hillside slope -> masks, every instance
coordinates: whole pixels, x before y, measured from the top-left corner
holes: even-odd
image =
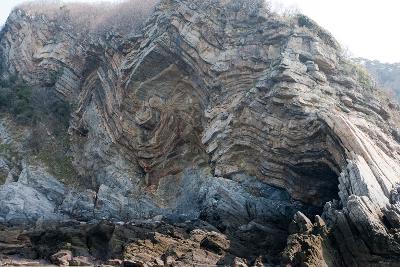
[[[355,58],[354,60],[358,63],[366,68],[376,80],[379,86],[389,91],[390,93],[395,95],[398,100],[400,100],[400,63],[383,63],[376,60],[370,60],[362,58]]]

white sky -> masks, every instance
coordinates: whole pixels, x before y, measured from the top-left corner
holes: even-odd
[[[376,59],[385,62],[400,62],[400,36],[399,32],[400,22],[400,0],[296,0],[270,0],[275,4],[279,2],[283,3],[286,7],[296,7],[305,14],[312,18],[322,26],[330,31],[334,36],[343,46],[348,48],[354,56],[359,56],[371,59]]]
[[[329,30],[341,44],[349,49],[354,56],[359,56],[371,59],[377,59],[383,62],[400,62],[400,36],[398,28],[400,27],[400,0],[296,0],[271,0],[275,6],[281,5],[285,7],[298,9],[316,21],[323,27]],[[9,13],[14,6],[25,0],[0,0],[0,25],[4,23]],[[97,0],[90,0],[91,3]]]

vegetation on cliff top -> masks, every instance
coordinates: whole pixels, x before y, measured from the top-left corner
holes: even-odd
[[[110,31],[114,31],[126,34],[135,33],[144,23],[154,9],[159,0],[130,0],[120,1],[112,3],[108,2],[94,3],[66,3],[57,0],[49,1],[42,0],[23,3],[18,8],[26,11],[29,15],[38,16],[44,14],[51,20],[61,21],[78,29],[80,33],[97,33],[101,34]]]
[[[375,78],[378,85],[382,87],[387,91],[394,97],[400,102],[400,63],[393,63],[391,64],[387,63],[383,63],[376,60],[370,60],[362,58],[355,58],[354,61],[365,67],[364,68]]]

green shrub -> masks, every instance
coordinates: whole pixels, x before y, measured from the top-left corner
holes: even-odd
[[[8,177],[4,177],[6,176],[0,174],[0,185],[3,185],[5,182],[7,178]]]
[[[17,121],[18,122],[22,124],[29,124],[31,121],[33,116],[33,112],[34,110],[31,104],[31,100],[32,92],[30,87],[24,83],[18,83],[13,89],[13,95],[14,93],[13,101],[11,104],[11,112],[15,117]]]
[[[14,147],[10,144],[0,144],[0,155],[4,157],[8,160],[9,160],[13,161],[13,157],[14,159],[18,158],[18,153]]]
[[[2,80],[0,90],[0,111],[5,112],[9,112],[19,124],[35,126],[40,121],[48,122],[48,124],[52,126],[55,134],[66,130],[69,125],[71,110],[70,104],[55,93],[53,89],[37,88],[33,92],[31,87],[27,84],[21,81],[17,81],[13,78],[8,80]],[[53,75],[60,75],[56,73]]]
[[[51,113],[53,114],[55,118],[64,128],[68,128],[71,115],[71,106],[68,102],[61,99],[58,99],[52,103],[49,108]]]
[[[55,71],[53,70],[49,72],[49,76],[50,82],[51,83],[47,84],[51,86],[54,85],[61,76],[63,73],[63,69],[61,68]]]
[[[342,65],[343,69],[344,72],[348,75],[355,77],[359,84],[365,89],[371,90],[375,87],[375,83],[374,81],[366,69],[362,66],[350,60],[346,60]]]
[[[11,104],[10,100],[11,100],[13,96],[12,95],[12,90],[11,92],[10,88],[1,88],[0,86],[0,110],[4,112],[4,111],[8,111],[10,108]]]
[[[300,27],[305,27],[310,28],[312,29],[314,25],[314,23],[306,16],[302,14],[301,14],[299,15],[298,16],[298,23]]]
[[[9,152],[12,149],[10,144],[0,144],[0,155],[2,155]]]
[[[77,173],[73,165],[72,161],[73,159],[62,151],[58,150],[57,147],[55,151],[50,147],[41,150],[37,155],[38,159],[44,163],[47,167],[49,172],[55,177],[61,181],[66,184],[71,185],[76,183]]]
[[[0,87],[7,88],[5,87],[10,87],[15,84],[17,80],[17,76],[16,75],[12,75],[14,76],[11,76],[7,79],[0,79]]]
[[[297,23],[300,27],[304,27],[309,29],[310,30],[323,41],[327,44],[337,49],[341,48],[340,47],[336,40],[335,40],[331,34],[324,29],[322,28],[315,22],[304,14],[298,14],[297,17]]]
[[[17,122],[24,124],[29,124],[32,119],[34,110],[31,101],[32,95],[32,91],[30,87],[26,83],[22,82],[15,82],[14,79],[2,80],[2,86],[0,89],[0,109],[4,112],[8,112],[13,115]],[[6,85],[8,87],[2,87]]]
[[[7,87],[0,87],[0,107],[1,111],[10,113],[13,117],[15,121],[21,124],[30,126],[31,131],[31,135],[25,142],[25,148],[33,155],[47,166],[50,173],[67,184],[73,184],[76,180],[77,174],[72,163],[72,159],[68,154],[70,147],[67,130],[69,125],[71,110],[71,106],[68,102],[57,95],[53,88],[41,88],[39,87],[34,90],[24,82],[7,80],[1,83]],[[0,154],[8,155],[12,155],[12,149],[7,145],[0,145]]]

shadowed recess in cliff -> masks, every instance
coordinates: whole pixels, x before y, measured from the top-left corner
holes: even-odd
[[[232,174],[243,171],[260,178],[265,183],[282,188],[286,188],[293,198],[307,204],[321,207],[328,201],[338,198],[338,177],[343,167],[346,163],[346,156],[344,147],[335,134],[325,123],[312,115],[304,112],[296,114],[291,110],[276,112],[271,106],[267,107],[254,104],[257,100],[253,100],[241,112],[240,119],[234,122],[228,122],[229,128],[224,131],[231,133],[227,135],[217,134],[211,137],[212,142],[206,142],[209,146],[213,146],[213,142],[219,142],[225,144],[212,151],[212,163],[215,169],[215,174],[229,178]],[[273,112],[268,119],[262,119],[256,109],[267,109],[267,112]],[[215,127],[209,130],[215,131]]]
[[[331,169],[331,167],[324,163],[312,162],[310,163],[299,163],[293,166],[289,166],[289,171],[292,175],[298,187],[305,191],[308,191],[309,197],[305,201],[309,203],[313,203],[322,206],[327,202],[334,199],[338,199],[338,186],[339,182],[337,173]]]

